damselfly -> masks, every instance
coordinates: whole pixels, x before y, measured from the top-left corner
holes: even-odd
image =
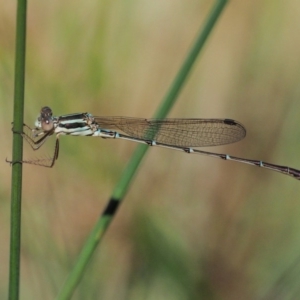
[[[94,116],[88,113],[80,113],[58,116],[53,116],[51,108],[47,107],[43,107],[33,129],[24,124],[24,130],[21,134],[27,141],[34,150],[39,149],[51,135],[56,134],[56,141],[54,155],[49,158],[19,161],[19,163],[25,163],[48,167],[52,167],[58,157],[59,149],[59,135],[88,136],[95,136],[104,138],[123,139],[145,144],[149,146],[157,146],[180,151],[191,154],[200,154],[225,160],[230,160],[256,166],[279,172],[300,179],[300,170],[284,166],[272,164],[257,160],[246,159],[228,155],[204,151],[192,148],[190,147],[218,146],[236,142],[245,137],[246,131],[243,125],[230,119],[150,119],[123,117],[100,117]]]

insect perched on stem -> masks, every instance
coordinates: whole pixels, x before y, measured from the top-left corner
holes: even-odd
[[[145,144],[149,146],[157,146],[181,151],[190,154],[200,154],[225,160],[230,160],[256,166],[279,172],[293,177],[300,180],[300,170],[256,160],[241,158],[225,154],[203,151],[191,147],[199,147],[223,145],[236,142],[244,138],[246,134],[246,130],[242,124],[230,119],[182,119],[178,118],[172,119],[150,119],[123,117],[100,117],[94,116],[88,113],[78,113],[59,116],[53,116],[51,108],[46,106],[42,108],[40,114],[35,123],[35,128],[31,128],[24,124],[25,131],[21,134],[35,151],[39,149],[51,135],[56,135],[56,141],[54,153],[51,158],[18,161],[21,163],[25,163],[48,167],[52,167],[58,157],[59,149],[59,135],[87,136],[95,136],[104,138],[123,139]]]

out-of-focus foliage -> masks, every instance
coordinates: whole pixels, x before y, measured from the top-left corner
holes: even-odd
[[[153,147],[149,152],[128,194],[79,286],[73,299],[299,299],[300,207],[300,183],[290,177],[253,167],[199,156],[192,156]],[[41,106],[48,105],[58,114],[87,111],[95,115],[121,115],[137,117],[151,117],[168,88],[213,3],[207,0],[143,1],[39,1],[28,1],[28,22],[25,121],[32,126]],[[225,9],[172,112],[173,117],[208,117],[237,119],[248,129],[246,140],[236,144],[211,150],[300,168],[298,157],[300,132],[298,124],[300,105],[299,73],[300,67],[300,3],[295,0],[278,1],[262,0],[245,1],[231,0]],[[21,299],[53,299],[71,268],[88,234],[105,206],[110,194],[135,146],[130,142],[79,137],[61,137],[60,158],[53,169],[24,165],[24,185],[23,189]],[[2,1],[0,8],[0,129],[1,135],[0,180],[0,298],[7,299],[10,193],[10,168],[4,159],[11,156],[11,132],[14,66],[15,1]],[[25,145],[25,156],[31,158],[53,153],[53,140],[35,154]]]

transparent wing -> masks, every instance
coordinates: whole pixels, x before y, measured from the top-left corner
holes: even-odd
[[[242,124],[230,119],[148,119],[124,117],[94,117],[94,121],[98,124],[100,128],[120,131],[132,137],[133,137],[145,140],[154,140],[159,143],[184,147],[197,147],[222,145],[236,142],[244,138],[246,134],[246,130]]]

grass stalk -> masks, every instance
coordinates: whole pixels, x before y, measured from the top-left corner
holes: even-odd
[[[73,269],[69,275],[60,292],[57,299],[61,300],[70,299],[75,289],[79,282],[88,263],[91,258],[94,251],[101,240],[115,213],[119,205],[125,196],[141,162],[149,147],[145,145],[139,145],[136,149],[122,175],[114,190],[106,208],[90,234],[77,260]],[[226,4],[228,0],[217,0],[209,15],[203,27],[198,34],[194,44],[192,47],[166,95],[162,101],[154,116],[156,118],[164,118],[168,113],[174,104],[178,95],[184,84],[203,46]]]
[[[10,247],[10,260],[9,283],[9,299],[14,300],[19,299],[20,264],[21,211],[22,181],[22,164],[17,163],[12,165],[11,198],[11,224]],[[14,107],[13,124],[14,131],[22,132],[23,128],[24,96],[25,72],[25,58],[26,36],[26,16],[27,0],[18,0],[17,6],[16,35],[15,73],[14,98]],[[12,161],[18,161],[22,160],[23,152],[23,140],[20,134],[13,133],[13,140]]]

